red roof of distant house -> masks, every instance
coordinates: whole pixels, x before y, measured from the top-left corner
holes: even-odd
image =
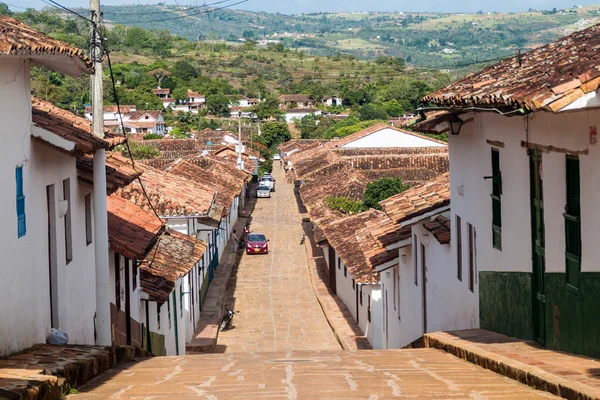
[[[152,91],[153,93],[158,95],[161,94],[166,94],[166,95],[170,94],[171,90],[172,89],[166,88],[162,88],[158,87],[160,88],[152,89]]]
[[[454,108],[465,108],[474,106],[488,108],[493,108],[558,111],[586,94],[597,90],[600,84],[600,61],[597,56],[600,43],[600,25],[596,25],[567,36],[518,56],[512,57],[468,76],[444,88],[424,97],[423,101],[440,106]]]
[[[55,63],[48,61],[52,58],[64,57],[65,61],[61,61],[62,66],[58,72],[68,73],[73,76],[78,76],[85,72],[92,73],[94,69],[92,60],[85,55],[83,51],[42,33],[19,21],[4,15],[0,15],[0,55],[5,56],[12,56],[29,58],[35,63],[57,71]]]
[[[310,96],[306,94],[283,94],[278,97],[278,99],[282,102],[309,102],[310,100]]]

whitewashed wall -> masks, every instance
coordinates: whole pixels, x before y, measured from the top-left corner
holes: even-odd
[[[414,147],[445,147],[445,145],[438,142],[426,139],[418,136],[405,133],[389,128],[384,128],[369,135],[346,144],[341,147],[346,148],[378,148],[401,147],[409,148]]]
[[[529,192],[529,160],[521,142],[526,140],[525,117],[505,117],[491,113],[480,113],[475,115],[475,121],[464,125],[459,136],[450,136],[450,166],[452,193],[452,214],[461,216],[464,222],[469,222],[476,227],[478,240],[477,263],[480,271],[510,271],[531,272],[531,252]],[[589,145],[589,126],[600,126],[600,109],[557,114],[539,113],[529,117],[529,141],[536,144],[549,145],[574,151],[589,149],[589,155],[580,155],[581,191],[581,205],[582,271],[600,271],[600,266],[596,261],[600,256],[600,247],[594,244],[600,212],[597,206],[600,200],[600,181],[599,144]],[[560,153],[543,153],[544,197],[546,236],[546,272],[564,272],[564,222],[563,215],[566,195],[565,172],[565,155]],[[491,181],[484,181],[482,177],[491,174],[491,146],[486,140],[500,141],[504,143],[504,148],[500,148],[500,168],[502,172],[502,252],[492,248],[491,240],[491,200],[487,200],[491,191]],[[457,186],[464,186],[464,195],[458,195]]]

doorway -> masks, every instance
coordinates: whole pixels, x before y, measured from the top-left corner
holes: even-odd
[[[427,284],[426,286],[427,280],[427,275],[426,252],[425,245],[421,243],[420,247],[421,253],[421,258],[422,280],[422,304],[423,334],[427,333]]]
[[[336,265],[335,252],[331,246],[328,247],[329,267],[329,285],[331,290],[333,294],[336,294]]]
[[[51,328],[59,329],[58,292],[58,263],[57,254],[56,209],[55,188],[54,184],[46,186],[47,206],[47,226],[48,232],[47,236],[48,246],[48,259],[50,308],[51,324]]]
[[[531,223],[533,287],[533,315],[534,337],[536,341],[542,345],[545,345],[545,285],[544,279],[545,269],[545,237],[544,216],[543,193],[543,171],[542,154],[538,151],[533,151],[530,156],[530,186],[531,208]]]

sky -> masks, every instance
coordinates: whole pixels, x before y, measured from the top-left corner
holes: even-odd
[[[513,12],[526,11],[530,8],[538,9],[567,8],[577,5],[593,5],[599,1],[569,0],[505,0],[500,2],[489,0],[463,0],[459,1],[435,0],[421,0],[417,2],[405,0],[300,0],[249,0],[248,2],[231,8],[256,11],[277,12],[288,14],[294,14],[327,11],[389,11],[422,12],[426,11],[447,12],[476,12],[480,10],[487,12]],[[0,0],[10,5],[25,7],[42,8],[47,5],[41,0]],[[101,4],[108,5],[135,4],[155,4],[161,1],[135,0],[101,0]],[[61,4],[70,7],[87,7],[89,1],[83,0],[56,0]],[[190,3],[190,1],[181,0],[176,3],[182,6]],[[191,4],[200,5],[205,1],[192,0]],[[175,4],[175,0],[161,0],[167,4]],[[10,7],[15,11],[20,11],[22,8]],[[217,0],[206,0],[209,4]],[[235,3],[240,0],[230,0]]]

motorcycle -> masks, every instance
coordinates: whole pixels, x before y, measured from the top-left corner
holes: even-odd
[[[232,320],[235,313],[234,311],[229,309],[226,307],[224,307],[225,311],[220,324],[220,331],[225,331],[229,330],[233,328],[232,324]]]

